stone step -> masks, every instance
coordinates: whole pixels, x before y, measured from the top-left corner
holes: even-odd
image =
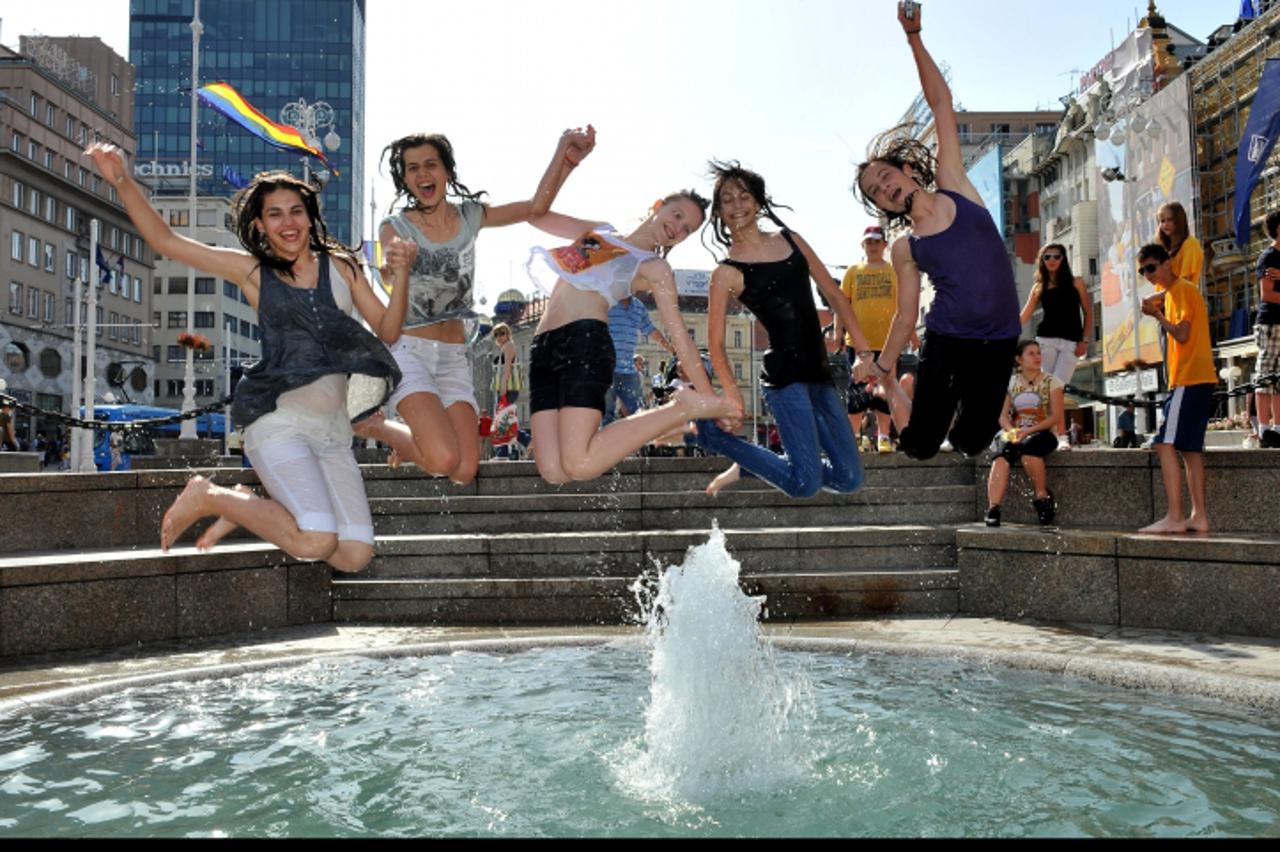
[[[335,622],[460,625],[479,624],[531,624],[636,623],[641,613],[633,577],[551,577],[535,579],[399,580],[337,579],[332,586]],[[953,614],[958,596],[958,576],[954,568],[922,571],[864,573],[830,572],[785,575],[745,574],[741,580],[745,592],[766,597],[766,617],[771,620],[880,614]]]
[[[417,536],[380,538],[377,557],[359,579],[378,580],[507,579],[637,577],[652,571],[655,563],[665,565],[683,562],[687,548],[707,542],[708,530],[624,532]],[[745,572],[788,574],[828,571],[857,573],[944,568],[955,566],[954,528],[923,526],[754,529],[727,530],[726,545]]]
[[[823,495],[798,502],[775,490],[728,492],[711,499],[702,493],[557,494],[491,497],[455,497],[377,498],[369,500],[378,536],[542,532],[613,532],[646,530],[709,529],[717,523],[726,528],[948,524],[971,523],[975,518],[972,486],[959,485],[903,489],[867,487],[851,495]]]

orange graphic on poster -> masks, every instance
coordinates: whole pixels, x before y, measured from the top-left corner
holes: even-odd
[[[568,274],[579,274],[589,269],[606,264],[628,254],[626,250],[610,242],[599,234],[593,232],[586,235],[572,245],[552,250],[549,253],[559,267]]]

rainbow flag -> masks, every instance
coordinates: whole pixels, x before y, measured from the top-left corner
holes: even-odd
[[[327,159],[318,148],[310,146],[295,127],[274,122],[250,104],[229,83],[217,82],[200,87],[198,97],[206,104],[237,123],[254,135],[271,145],[280,149],[314,156],[329,165]]]

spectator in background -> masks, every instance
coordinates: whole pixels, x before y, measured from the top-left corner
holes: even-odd
[[[1130,401],[1117,418],[1117,427],[1118,435],[1113,445],[1116,448],[1136,448],[1140,446],[1140,442],[1136,433],[1135,416],[1135,405]]]
[[[1280,373],[1280,210],[1270,212],[1265,221],[1266,233],[1274,242],[1263,251],[1257,263],[1257,277],[1259,284],[1259,298],[1255,335],[1259,353],[1255,368],[1255,380],[1260,382],[1255,401],[1258,421],[1258,438],[1263,449],[1280,449],[1280,405],[1280,383],[1266,378]]]
[[[14,428],[13,410],[9,402],[5,401],[0,406],[0,450],[14,452],[19,449]]]
[[[1204,263],[1204,252],[1200,243],[1190,232],[1187,214],[1183,205],[1177,202],[1171,202],[1162,206],[1158,212],[1158,242],[1170,256],[1172,269],[1175,277],[1185,279],[1200,290]]]
[[[1055,519],[1056,507],[1052,494],[1047,487],[1047,472],[1044,460],[1058,448],[1058,435],[1064,415],[1064,384],[1053,374],[1043,371],[1041,348],[1035,340],[1024,340],[1019,343],[1015,360],[1018,369],[1014,372],[1000,417],[1002,436],[997,458],[993,461],[988,484],[989,508],[986,515],[986,526],[993,527],[1001,526],[1001,505],[1006,494],[1011,468],[1021,462],[1032,481],[1034,492],[1032,504],[1041,525],[1051,525]]]
[[[641,337],[648,339],[674,354],[674,350],[659,330],[654,326],[644,305],[633,297],[628,297],[614,305],[608,312],[608,329],[614,345],[615,363],[612,385],[606,395],[604,416],[600,427],[606,427],[617,418],[617,405],[620,401],[626,411],[624,417],[645,409],[644,399],[643,374],[636,370],[634,358]]]
[[[1142,313],[1155,319],[1168,337],[1168,371],[1170,392],[1165,402],[1163,423],[1155,436],[1154,445],[1160,460],[1168,510],[1164,517],[1140,532],[1156,534],[1208,533],[1209,529],[1207,510],[1203,452],[1205,433],[1214,409],[1213,393],[1217,382],[1205,303],[1196,286],[1186,279],[1175,276],[1169,252],[1161,244],[1148,244],[1138,253],[1141,274],[1157,288],[1157,294],[1143,301]],[[1178,453],[1182,456],[1192,503],[1190,516],[1184,514],[1181,471],[1178,464]]]
[[[1093,327],[1093,303],[1084,279],[1073,274],[1064,245],[1051,243],[1042,249],[1037,267],[1035,283],[1021,312],[1020,320],[1025,326],[1038,306],[1043,310],[1042,319],[1036,329],[1036,338],[1043,354],[1043,369],[1057,377],[1064,385],[1071,382],[1079,359],[1088,352],[1088,335]]]

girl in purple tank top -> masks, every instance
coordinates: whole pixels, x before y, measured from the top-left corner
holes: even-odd
[[[912,50],[925,98],[933,113],[938,143],[937,155],[911,135],[912,126],[895,127],[872,142],[867,160],[858,167],[855,190],[870,213],[886,221],[889,230],[907,231],[892,245],[891,256],[899,284],[897,313],[879,360],[855,366],[855,379],[877,378],[883,383],[904,452],[913,459],[931,459],[948,437],[954,448],[972,457],[986,448],[999,429],[999,417],[1006,389],[1003,380],[1017,345],[1020,328],[1017,290],[1003,240],[964,169],[956,117],[949,87],[921,40],[921,9],[917,3],[910,18],[900,2],[898,16]],[[891,374],[892,367],[916,328],[923,275],[928,275],[935,295],[927,318],[914,400],[908,398]]]

